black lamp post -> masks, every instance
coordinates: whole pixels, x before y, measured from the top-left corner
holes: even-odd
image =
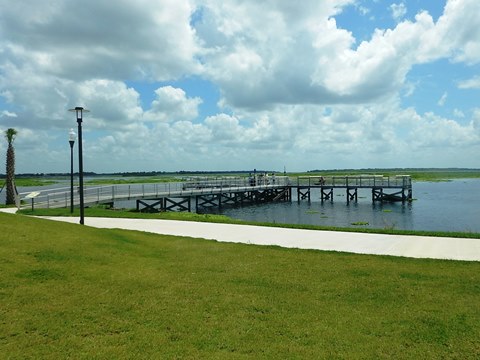
[[[75,132],[71,128],[69,134],[70,154],[70,163],[71,167],[70,176],[70,212],[73,213],[74,207],[74,202],[73,181],[73,147],[75,142],[76,136]]]
[[[83,112],[88,112],[90,111],[81,107],[76,107],[73,109],[68,110],[74,112],[75,111],[78,125],[78,141],[79,163],[79,186],[80,208],[80,224],[84,225],[84,196],[83,173],[83,160],[82,137],[82,124]]]

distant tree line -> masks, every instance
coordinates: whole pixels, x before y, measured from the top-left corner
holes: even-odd
[[[402,171],[417,172],[439,172],[452,171],[475,172],[480,171],[480,169],[468,168],[363,168],[361,169],[322,169],[308,170],[307,173],[328,172],[350,172],[354,173],[363,172],[379,172],[383,171],[394,172]]]
[[[97,176],[121,176],[126,177],[139,176],[137,177],[146,176],[144,177],[167,175],[189,175],[222,174],[246,174],[254,172],[251,170],[221,171],[190,171],[183,170],[174,172],[156,171],[130,172],[97,173],[93,172],[84,172],[84,176],[88,176],[92,177]],[[28,173],[16,174],[15,176],[19,178],[42,177],[61,177],[70,176],[70,172],[66,173]],[[266,172],[271,173],[276,171],[268,170],[257,170],[258,173],[264,173]],[[5,178],[6,174],[0,174],[0,178]],[[78,173],[73,174],[78,176]]]

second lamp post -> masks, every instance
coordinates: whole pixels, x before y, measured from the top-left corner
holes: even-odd
[[[75,142],[76,136],[75,132],[71,128],[69,134],[70,154],[70,166],[71,164],[70,173],[70,212],[73,213],[74,207],[74,201],[73,180],[73,147]]]
[[[73,109],[68,110],[76,113],[77,122],[78,126],[78,141],[79,163],[79,187],[80,209],[80,224],[84,225],[84,195],[83,172],[83,160],[82,137],[82,124],[83,112],[90,112],[82,107],[76,107]]]

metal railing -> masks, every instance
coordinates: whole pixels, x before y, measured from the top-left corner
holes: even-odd
[[[377,187],[392,188],[408,188],[412,185],[410,176],[408,175],[382,176],[384,175],[356,175],[354,176],[301,176],[297,178],[297,186],[306,186],[311,187],[315,186],[336,187],[340,187],[344,188],[349,187],[358,187],[373,188]]]
[[[407,175],[386,176],[378,175],[332,176],[299,176],[293,183],[288,176],[267,176],[263,174],[249,177],[199,178],[192,178],[187,181],[179,182],[110,185],[102,186],[85,186],[84,191],[84,201],[86,205],[104,203],[111,203],[122,200],[145,199],[153,199],[165,197],[182,197],[238,191],[251,191],[290,186],[305,187],[320,187],[318,186],[345,188],[349,187],[368,188],[400,188],[407,189],[412,187],[411,177]],[[16,205],[20,208],[57,208],[70,206],[70,187],[59,188],[33,192],[20,193],[16,199],[20,199]],[[79,188],[75,187],[73,196],[74,204],[79,205]]]
[[[86,205],[90,204],[109,203],[122,200],[141,199],[168,197],[176,197],[191,196],[207,194],[216,194],[224,192],[261,190],[270,188],[283,187],[289,185],[289,178],[284,176],[272,177],[259,176],[248,178],[221,178],[205,180],[199,179],[194,179],[184,182],[109,185],[105,186],[86,186],[84,189],[84,201]],[[19,208],[55,208],[68,207],[70,204],[70,188],[65,187],[34,192],[19,193]],[[73,197],[75,206],[79,204],[79,188],[75,187]]]

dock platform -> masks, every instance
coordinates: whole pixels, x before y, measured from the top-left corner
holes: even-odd
[[[297,177],[296,184],[291,186],[297,189],[297,199],[311,201],[312,189],[320,189],[320,201],[333,201],[334,190],[341,189],[346,192],[347,204],[351,201],[358,201],[358,189],[371,189],[372,198],[372,202],[379,201],[399,201],[403,202],[412,200],[412,183],[410,175],[385,176],[381,175],[355,175],[353,176],[301,176]]]
[[[117,202],[124,201],[135,201],[137,210],[146,211],[197,211],[212,207],[221,207],[227,205],[237,205],[256,204],[277,201],[292,201],[292,192],[296,191],[297,201],[306,200],[311,201],[313,191],[318,189],[320,201],[333,201],[334,190],[342,189],[346,192],[347,202],[358,201],[358,189],[371,189],[372,201],[412,201],[412,183],[409,175],[400,175],[387,177],[380,175],[356,175],[354,176],[300,176],[295,178],[286,176],[258,177],[248,177],[200,178],[172,183],[126,184],[122,185],[88,186],[84,187],[84,200],[85,206],[100,204],[108,204],[112,206]],[[79,193],[77,187],[72,195],[69,188],[60,188],[27,193],[21,193],[17,199],[19,208],[55,208],[68,207],[72,196],[76,207],[79,203]]]

